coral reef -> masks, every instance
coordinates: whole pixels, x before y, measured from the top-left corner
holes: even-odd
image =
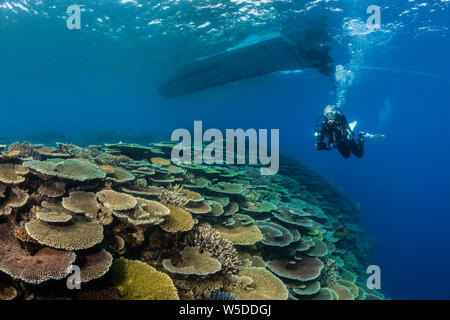
[[[261,176],[256,166],[208,165],[173,163],[170,157],[174,142],[159,142],[147,146],[128,143],[119,143],[83,148],[70,144],[57,143],[57,147],[20,143],[4,146],[0,157],[0,299],[201,299],[224,300],[242,299],[343,300],[384,299],[380,291],[364,289],[365,268],[372,263],[375,242],[357,226],[360,208],[344,196],[341,191],[302,164],[290,158],[282,158],[279,174],[272,176]],[[64,285],[72,265],[80,268],[81,290],[69,291]]]

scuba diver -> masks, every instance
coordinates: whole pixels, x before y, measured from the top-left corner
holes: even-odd
[[[339,108],[333,105],[329,105],[325,107],[323,115],[323,120],[321,128],[315,132],[315,139],[316,137],[315,145],[317,150],[330,150],[335,146],[345,158],[349,158],[352,152],[358,159],[362,157],[364,153],[364,139],[367,138],[377,141],[383,141],[386,137],[381,134],[371,134],[364,132],[360,132],[357,137],[357,143],[355,140],[353,130],[356,125],[356,121],[349,124],[346,118],[342,113]],[[327,143],[324,142],[325,138],[327,138]]]

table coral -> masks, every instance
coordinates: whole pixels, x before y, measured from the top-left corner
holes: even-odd
[[[182,251],[181,261],[175,265],[168,259],[163,260],[162,263],[163,267],[169,272],[172,273],[192,275],[198,275],[203,276],[213,274],[217,272],[221,269],[222,265],[218,259],[212,258],[210,254],[206,252],[201,253],[199,247],[194,247],[186,246]]]

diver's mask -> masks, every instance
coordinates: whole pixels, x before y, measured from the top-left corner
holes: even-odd
[[[330,111],[325,113],[324,112],[324,117],[327,123],[331,125],[332,124],[333,124],[337,113],[334,111]]]

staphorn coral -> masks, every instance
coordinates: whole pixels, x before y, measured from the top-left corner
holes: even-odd
[[[25,229],[30,236],[41,244],[54,248],[69,250],[80,250],[89,248],[103,241],[103,227],[95,221],[89,222],[82,219],[73,219],[71,225],[54,225],[38,220],[33,220],[25,224]]]
[[[218,231],[214,229],[208,224],[201,224],[203,225],[198,225],[187,234],[184,240],[184,244],[187,246],[197,246],[203,251],[207,252],[214,258],[220,261],[222,265],[222,271],[226,273],[236,273],[240,270],[241,264],[236,250],[231,242],[223,238]]]
[[[122,298],[128,300],[179,300],[177,291],[171,279],[168,275],[158,271],[152,267],[145,263],[137,260],[128,260],[124,258],[120,258],[115,260],[114,260],[111,273],[112,282],[119,292]]]
[[[329,287],[333,285],[334,285],[339,278],[339,274],[338,267],[334,259],[327,259],[324,263],[324,267],[319,278],[318,279],[323,287]]]
[[[42,157],[41,156],[37,150],[33,147],[31,143],[25,141],[24,143],[15,142],[10,145],[9,144],[8,150],[9,152],[14,151],[19,151],[18,157],[23,159],[30,158],[38,160]]]
[[[287,300],[289,293],[284,283],[272,273],[264,268],[245,268],[240,271],[238,275],[241,279],[241,281],[231,289],[230,293],[235,297],[241,300]]]
[[[166,205],[171,205],[179,207],[184,207],[189,201],[185,196],[183,187],[179,185],[175,185],[175,186],[170,185],[169,187],[165,188],[161,188],[161,192],[158,196],[160,202]]]
[[[182,208],[171,205],[165,205],[170,209],[170,214],[166,216],[160,226],[164,231],[169,232],[183,232],[191,230],[194,226],[195,222],[191,214]]]
[[[171,261],[170,259],[166,259],[162,261],[162,265],[168,272],[172,273],[190,275],[196,275],[203,276],[213,274],[217,272],[221,269],[222,265],[217,259],[211,257],[209,253],[207,252],[200,253],[199,247],[193,247],[187,246],[182,250],[181,255],[181,261],[175,265]]]
[[[58,250],[46,247],[42,248],[33,255],[31,255],[22,249],[19,240],[17,240],[9,226],[6,223],[0,224],[0,270],[10,275],[11,277],[18,278],[26,282],[36,284],[52,279],[63,279],[68,273],[69,268],[75,260],[75,254],[70,251],[66,251]]]

